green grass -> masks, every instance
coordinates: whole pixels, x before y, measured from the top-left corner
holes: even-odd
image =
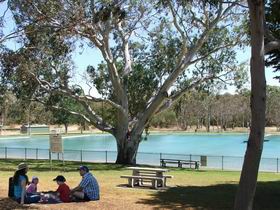
[[[237,189],[240,173],[235,171],[200,170],[198,171],[187,169],[170,168],[170,174],[175,177],[168,181],[169,188],[165,190],[131,189],[124,187],[127,181],[118,177],[124,174],[128,174],[132,173],[124,166],[115,164],[107,164],[85,163],[96,176],[101,186],[102,197],[101,204],[105,206],[111,203],[118,205],[122,205],[120,209],[124,207],[130,209],[138,205],[143,206],[143,209],[157,208],[176,209],[209,209],[213,210],[226,209],[233,209],[234,197]],[[50,163],[47,161],[37,161],[33,160],[28,162],[30,167],[29,176],[36,175],[40,177],[40,189],[46,190],[56,188],[55,183],[51,182],[52,178],[59,174],[63,174],[66,178],[72,188],[79,182],[80,177],[76,170],[80,163],[74,162],[65,162],[64,166],[61,161],[53,161],[52,172],[50,169]],[[260,173],[259,175],[254,206],[254,209],[275,210],[280,208],[280,174],[274,173]],[[22,161],[16,160],[0,160],[0,182],[3,183],[8,177],[12,175],[17,165]]]

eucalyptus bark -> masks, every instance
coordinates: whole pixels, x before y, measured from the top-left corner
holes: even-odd
[[[264,0],[248,0],[250,19],[251,45],[251,61],[250,65],[251,79],[251,111],[252,117],[251,128],[244,161],[240,179],[239,187],[236,195],[234,209],[237,210],[251,210],[253,207],[253,202],[256,189],[257,180],[260,161],[263,148],[265,121],[266,95],[266,85],[264,67]]]
[[[116,162],[117,164],[134,165],[136,164],[136,158],[139,145],[141,139],[141,135],[140,137],[133,137],[127,138],[127,136],[122,137],[124,138],[116,138],[117,140],[117,157]]]
[[[117,157],[116,162],[117,164],[134,165],[136,164],[136,158],[138,149],[141,139],[142,130],[138,133],[132,130],[131,132],[129,129],[128,122],[128,118],[124,115],[120,115],[121,119],[120,122],[117,127],[113,134],[117,142]],[[143,128],[144,130],[144,126],[143,124]]]

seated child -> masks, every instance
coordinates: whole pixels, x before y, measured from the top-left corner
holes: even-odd
[[[69,186],[65,183],[66,181],[65,177],[61,175],[57,176],[54,180],[53,178],[53,181],[56,181],[59,186],[57,190],[56,191],[58,198],[59,196],[60,201],[65,202],[70,202],[70,190]]]
[[[26,193],[33,194],[37,194],[37,185],[39,182],[39,181],[38,177],[34,176],[33,175],[31,183],[29,185],[26,190]]]

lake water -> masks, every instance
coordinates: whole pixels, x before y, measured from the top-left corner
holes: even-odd
[[[248,134],[212,134],[208,135],[204,134],[173,134],[152,134],[148,136],[148,140],[140,142],[139,152],[154,153],[188,154],[197,155],[230,156],[243,156],[246,148],[246,143],[242,143],[248,139]],[[75,150],[116,151],[116,143],[113,136],[105,134],[98,134],[94,135],[74,136],[64,137],[64,150]],[[6,147],[11,148],[30,148],[49,149],[49,140],[48,136],[32,136],[30,137],[0,137],[0,148]],[[264,143],[263,157],[272,158],[280,157],[280,136],[267,136],[264,138],[270,141]]]

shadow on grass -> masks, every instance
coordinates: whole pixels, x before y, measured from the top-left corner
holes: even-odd
[[[22,162],[26,162],[29,166],[30,169],[34,171],[48,171],[52,168],[53,171],[76,171],[79,166],[81,165],[85,165],[89,167],[89,169],[92,169],[96,171],[99,170],[111,170],[120,171],[125,170],[126,166],[121,165],[112,163],[90,163],[82,162],[84,163],[69,161],[65,161],[64,165],[62,161],[53,160],[51,166],[50,161],[46,160],[29,160],[23,161],[25,160],[11,159],[4,159],[0,160],[0,170],[3,171],[14,171],[17,167],[18,164]]]
[[[229,183],[227,184],[221,184],[209,186],[179,186],[170,188],[164,191],[159,191],[154,194],[152,194],[150,198],[140,200],[138,203],[153,206],[154,208],[177,209],[197,209],[220,210],[224,210],[233,209],[235,194],[237,190],[237,184]],[[280,181],[274,181],[272,182],[258,182],[255,198],[254,206],[253,210],[280,210],[280,204],[279,200],[280,196]]]
[[[21,209],[38,209],[38,207],[30,205],[21,205],[19,204],[15,201],[9,198],[0,198],[0,209],[3,210]]]
[[[68,172],[72,171],[76,171],[77,169],[80,165],[84,165],[88,166],[90,170],[92,169],[96,171],[101,170],[109,170],[120,171],[127,170],[128,165],[124,165],[112,163],[97,163],[87,162],[65,161],[63,166],[63,160],[53,160],[52,162],[52,166],[49,160],[30,160],[8,159],[0,159],[0,171],[14,171],[17,167],[18,164],[22,162],[26,162],[29,166],[30,169],[34,171],[50,171],[51,168],[54,171],[64,171]],[[189,170],[193,171],[193,169],[183,168],[168,168],[173,170],[174,171],[189,171]],[[152,167],[157,167],[159,166],[143,165],[134,165],[136,166],[154,168]]]

